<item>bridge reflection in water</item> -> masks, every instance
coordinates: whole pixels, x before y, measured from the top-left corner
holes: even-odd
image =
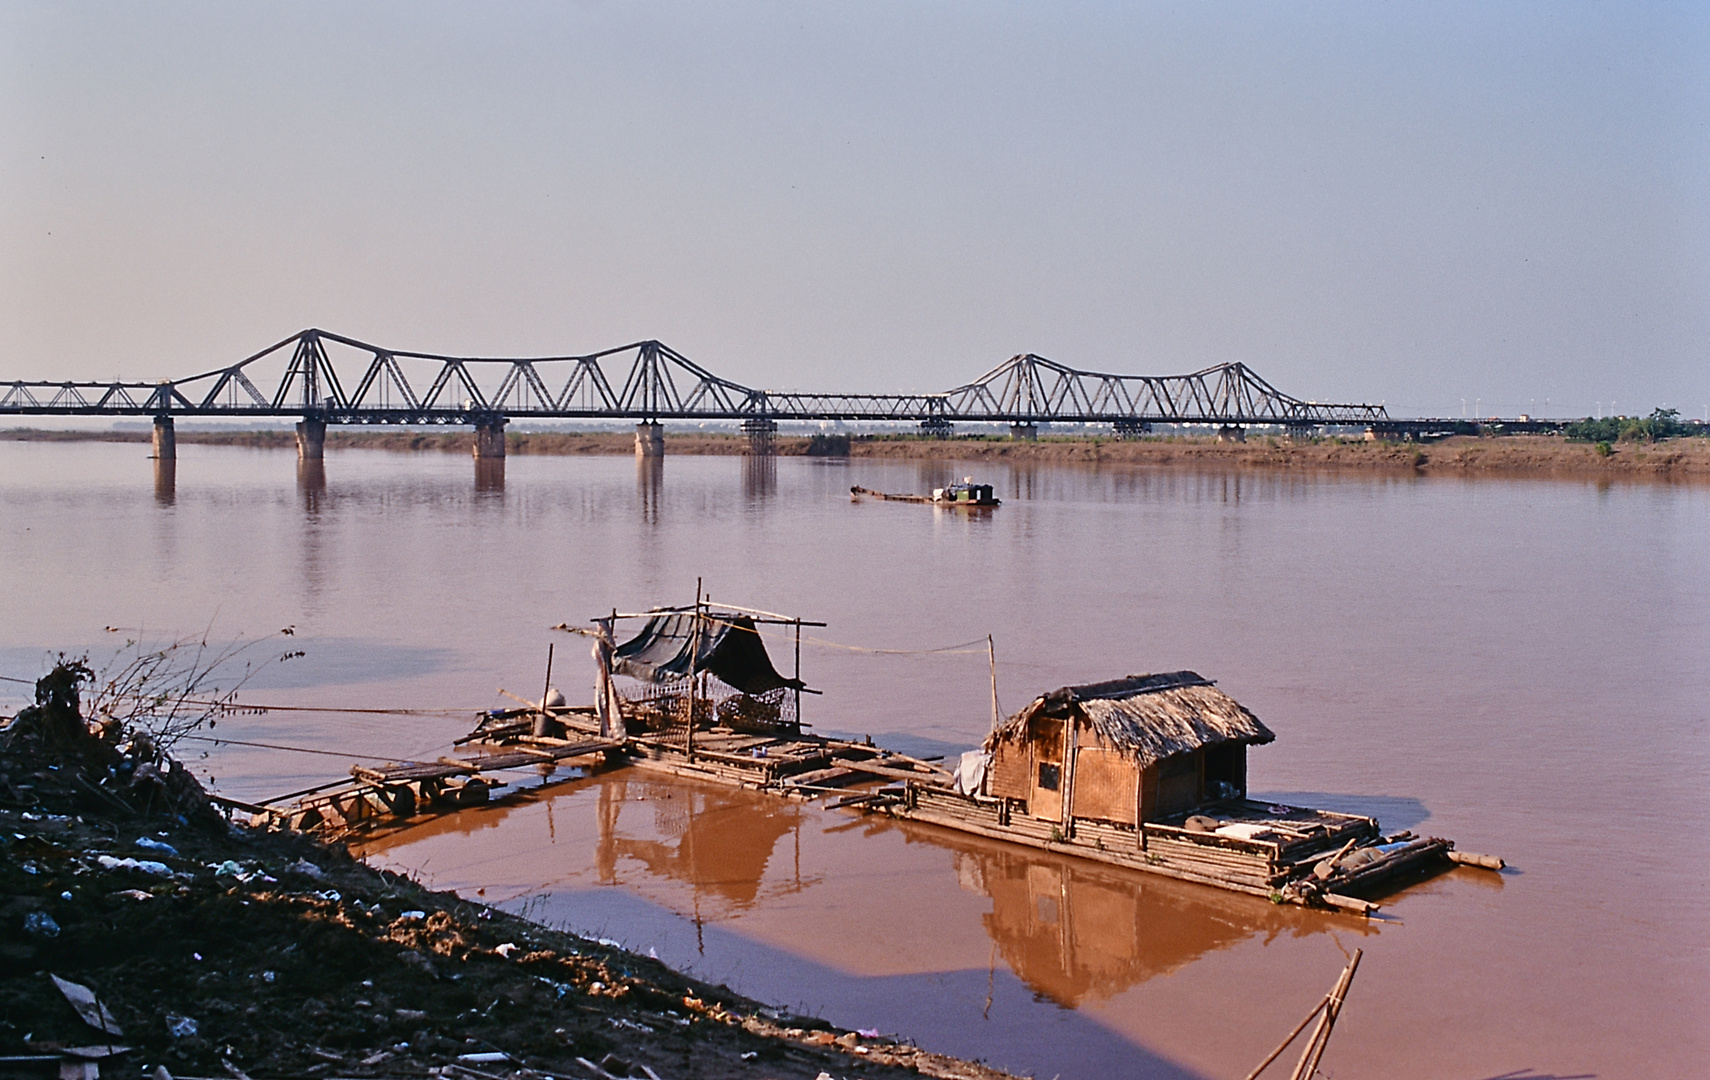
[[[698,946],[704,926],[723,923],[750,938],[838,969],[876,975],[907,971],[1007,967],[1036,998],[1069,1008],[1108,997],[1258,936],[1372,933],[1377,927],[1163,878],[1157,878],[912,823],[852,816],[763,794],[678,782],[628,770],[576,782],[534,799],[435,818],[367,841],[367,852],[394,866],[427,866],[437,887],[490,890],[489,901],[570,895],[594,886],[617,886],[693,922]],[[607,925],[602,932],[624,937],[624,927]]]

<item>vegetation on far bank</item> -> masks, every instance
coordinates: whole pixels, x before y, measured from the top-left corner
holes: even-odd
[[[1568,435],[1465,435],[1424,442],[1369,441],[1359,437],[1325,437],[1297,440],[1278,435],[1253,435],[1241,442],[1220,442],[1211,437],[1168,435],[1123,439],[1113,435],[1045,434],[1035,440],[1017,440],[1004,435],[974,434],[940,440],[911,433],[780,435],[773,441],[776,454],[788,456],[1030,462],[1174,467],[1378,471],[1426,475],[1533,475],[1710,480],[1710,441],[1701,425],[1682,423],[1673,410],[1659,410],[1648,417],[1582,421],[1570,426]],[[327,430],[327,448],[471,453],[472,435],[467,431],[334,428]],[[628,432],[511,432],[506,441],[508,455],[631,455],[635,442]],[[737,456],[751,452],[750,440],[741,434],[666,430],[666,456],[702,455]],[[288,449],[295,445],[292,431],[190,431],[179,430],[178,444]],[[0,435],[19,440],[148,442],[148,431],[54,432],[15,430]]]

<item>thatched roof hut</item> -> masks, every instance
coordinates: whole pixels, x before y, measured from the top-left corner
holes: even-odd
[[[992,757],[987,791],[993,796],[1025,802],[1028,815],[1070,823],[1077,817],[1129,825],[1182,813],[1204,803],[1246,795],[1245,747],[1272,742],[1274,735],[1255,715],[1195,672],[1183,671],[1065,687],[1040,696],[990,734],[984,748]]]

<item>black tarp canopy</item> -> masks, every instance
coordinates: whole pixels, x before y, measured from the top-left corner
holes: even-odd
[[[699,634],[695,633],[696,616],[685,613],[660,613],[651,616],[638,635],[614,649],[612,672],[647,682],[657,683],[686,678],[693,672],[707,671],[728,685],[747,694],[760,694],[782,687],[802,689],[801,680],[785,678],[775,670],[752,618],[742,614],[705,612],[699,618]],[[698,637],[691,650],[691,637]]]

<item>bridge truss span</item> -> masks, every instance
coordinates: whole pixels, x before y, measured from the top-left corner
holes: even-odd
[[[460,357],[389,349],[311,328],[228,366],[166,382],[0,382],[0,414],[250,418],[291,416],[330,424],[501,424],[517,419],[735,420],[757,430],[780,421],[897,421],[943,431],[954,423],[1109,423],[1130,431],[1154,423],[1309,426],[1392,424],[1381,405],[1314,403],[1285,395],[1241,363],[1222,364],[1180,376],[1127,376],[1077,370],[1033,354],[1017,355],[972,382],[941,393],[857,394],[759,390],[722,378],[655,339],[587,354],[529,358]]]

